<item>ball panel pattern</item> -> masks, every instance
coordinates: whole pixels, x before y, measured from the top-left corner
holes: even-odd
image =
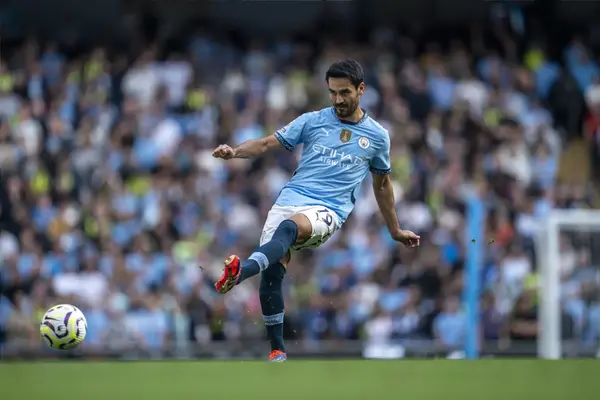
[[[40,326],[40,334],[45,343],[54,349],[65,350],[73,349],[81,344],[85,338],[87,331],[87,322],[82,312],[76,307],[66,304],[61,304],[50,308],[44,316]]]

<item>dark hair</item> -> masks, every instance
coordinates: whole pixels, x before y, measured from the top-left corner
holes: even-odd
[[[361,65],[356,61],[348,59],[349,60],[338,61],[332,64],[329,68],[326,73],[326,81],[328,82],[330,78],[348,78],[356,88],[362,83],[364,82],[364,73]]]

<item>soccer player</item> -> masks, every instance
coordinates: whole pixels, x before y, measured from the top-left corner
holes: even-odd
[[[421,243],[418,235],[399,227],[390,173],[390,137],[386,130],[360,107],[360,99],[365,89],[363,69],[357,61],[346,60],[333,63],[325,74],[332,106],[318,111],[305,113],[269,137],[245,142],[234,148],[222,144],[213,151],[213,157],[225,159],[257,157],[281,147],[291,151],[299,144],[303,144],[303,153],[297,169],[280,193],[266,220],[260,241],[260,247],[242,263],[237,255],[232,255],[226,260],[223,274],[215,284],[217,291],[224,294],[246,279],[261,273],[259,294],[264,322],[271,345],[270,361],[281,362],[287,359],[283,337],[284,305],[282,282],[293,251],[321,246],[342,226],[353,209],[362,182],[370,171],[373,176],[373,188],[376,200],[392,238],[408,247],[416,247]]]

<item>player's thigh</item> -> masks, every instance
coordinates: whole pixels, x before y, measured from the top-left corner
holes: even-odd
[[[302,207],[284,206],[274,205],[268,214],[262,232],[260,242],[261,246],[268,242],[272,239],[274,233],[281,223],[286,220],[291,220],[295,222],[298,227],[298,237],[291,250],[280,260],[283,265],[287,267],[291,259],[292,253],[301,249],[318,247],[326,241],[339,228],[339,224],[337,216],[334,212],[324,207],[306,206]]]
[[[302,212],[307,209],[304,207],[280,206],[276,205],[271,208],[268,214],[262,231],[260,243],[261,246],[271,240],[275,231],[283,221],[288,220],[294,221],[298,228],[298,235],[295,244],[303,243],[311,237],[313,233],[313,225],[310,218]]]
[[[330,209],[323,207],[306,207],[302,209],[291,219],[298,223],[298,221],[303,224],[303,229],[304,235],[301,240],[297,240],[292,250],[299,250],[307,248],[315,248],[320,246],[328,240],[339,228],[339,220],[336,214]]]
[[[274,205],[268,214],[262,231],[260,241],[260,245],[262,246],[271,240],[275,231],[283,221],[293,218],[297,211],[295,207],[287,207]],[[279,261],[286,267],[291,259],[291,253],[289,250],[286,255]]]
[[[260,241],[260,246],[264,245],[271,240],[275,231],[282,222],[296,214],[291,210],[287,208],[275,205],[271,209],[268,214],[263,227],[261,236]]]

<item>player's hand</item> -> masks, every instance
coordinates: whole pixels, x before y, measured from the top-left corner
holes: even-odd
[[[235,150],[228,145],[220,145],[212,153],[213,157],[227,160],[231,159],[235,157]]]
[[[407,230],[400,230],[398,233],[392,234],[392,238],[396,241],[401,243],[410,248],[418,247],[420,244],[420,236],[419,236],[412,232]]]

